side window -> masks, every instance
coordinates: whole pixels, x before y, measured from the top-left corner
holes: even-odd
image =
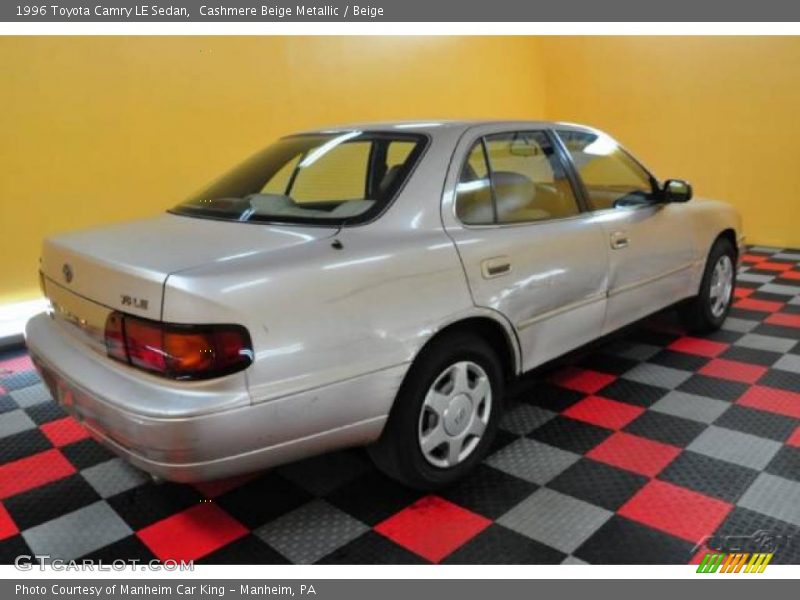
[[[601,133],[576,131],[557,131],[557,135],[562,140],[570,154],[586,190],[591,208],[595,210],[646,203],[656,199],[653,182],[648,172],[644,169],[611,138]]]
[[[365,195],[369,156],[371,144],[368,140],[342,143],[323,153],[316,154],[312,152],[300,160],[294,182],[290,190],[291,199],[297,203],[333,201],[339,203],[345,200],[363,200]]]
[[[486,145],[495,199],[497,223],[524,222],[563,218],[579,214],[580,210],[569,181],[555,150],[544,132],[516,132],[486,136]]]
[[[469,225],[491,224],[495,222],[492,194],[487,163],[482,142],[478,141],[473,147],[463,167],[456,190],[456,214],[460,221]]]

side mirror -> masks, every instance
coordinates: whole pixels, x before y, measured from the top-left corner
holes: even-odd
[[[675,202],[687,202],[692,198],[693,192],[691,184],[685,180],[677,179],[670,179],[665,181],[662,188],[662,202],[668,203]]]

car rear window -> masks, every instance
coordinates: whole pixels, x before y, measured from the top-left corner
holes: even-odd
[[[253,156],[201,192],[173,208],[170,212],[181,215],[237,221],[332,224],[337,225],[364,222],[380,214],[394,198],[411,174],[427,143],[426,136],[405,133],[349,131],[292,136],[284,138]]]

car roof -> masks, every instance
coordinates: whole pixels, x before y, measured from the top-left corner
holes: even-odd
[[[333,133],[340,133],[358,130],[363,131],[402,131],[434,135],[438,132],[445,130],[463,132],[474,127],[484,126],[488,125],[513,129],[526,128],[534,128],[538,129],[555,127],[586,131],[594,129],[590,127],[577,124],[553,121],[533,120],[494,120],[490,119],[478,120],[430,120],[420,119],[420,120],[356,123],[328,126],[302,132],[306,134]]]

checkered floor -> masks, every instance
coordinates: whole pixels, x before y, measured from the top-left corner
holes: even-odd
[[[558,366],[525,379],[513,388],[511,406],[490,456],[467,481],[433,496],[410,491],[379,475],[360,450],[336,453],[248,477],[204,485],[158,485],[99,446],[52,401],[23,352],[0,354],[0,562],[9,563],[19,554],[47,554],[60,558],[147,559],[195,559],[201,563],[632,563],[687,563],[697,559],[703,539],[712,534],[748,535],[762,529],[795,539],[779,549],[772,562],[800,564],[800,253],[753,247],[745,258],[734,308],[722,331],[701,339],[684,335],[671,312],[661,314]]]

